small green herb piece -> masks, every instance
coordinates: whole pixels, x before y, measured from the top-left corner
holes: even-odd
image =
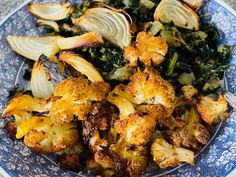
[[[172,54],[174,55],[170,57],[172,58],[170,59],[167,71],[167,76],[171,76],[171,74],[172,74],[175,67],[176,63],[178,59],[178,54],[176,51]]]
[[[74,18],[78,18],[82,16],[87,9],[89,8],[90,4],[90,2],[88,1],[84,1],[81,3],[77,4],[75,9],[73,13],[72,14],[73,19]]]

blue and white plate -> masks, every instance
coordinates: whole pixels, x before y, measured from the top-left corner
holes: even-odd
[[[236,112],[232,112],[230,118],[219,127],[218,131],[212,139],[210,143],[206,146],[202,154],[197,157],[196,166],[182,165],[179,167],[162,171],[157,169],[151,170],[144,176],[150,176],[187,177],[225,177],[236,168]],[[11,34],[27,36],[40,34],[40,32],[35,26],[35,19],[29,13],[25,4],[24,4],[1,23],[0,28],[0,114],[6,105],[8,92],[16,83],[24,84],[22,79],[23,71],[27,66],[24,62],[23,58],[13,52],[7,43],[6,36]],[[33,152],[25,146],[19,141],[12,141],[2,128],[5,123],[0,119],[0,172],[6,176],[18,177],[28,177],[37,176],[41,177],[52,176],[94,176],[85,172],[81,172],[78,174],[60,169],[53,158],[53,157],[37,154]],[[215,24],[222,31],[222,43],[236,46],[236,13],[221,1],[219,0],[205,0],[206,2],[202,9],[204,16],[207,21]],[[230,68],[226,74],[227,83],[226,87],[230,92],[236,94],[236,51],[232,59]],[[58,2],[58,0],[47,0],[50,1]]]

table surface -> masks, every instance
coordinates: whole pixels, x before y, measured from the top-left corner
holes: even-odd
[[[0,0],[0,7],[4,7],[2,8],[0,8],[0,21],[1,21],[9,14],[13,11],[23,3],[29,0]],[[222,0],[231,6],[235,11],[236,9],[236,0]],[[1,173],[0,176],[1,177],[2,177]]]

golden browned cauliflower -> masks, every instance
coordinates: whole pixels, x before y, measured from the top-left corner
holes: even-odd
[[[162,105],[158,104],[149,104],[151,105],[139,104],[139,105],[131,103],[128,98],[133,97],[123,90],[117,90],[119,89],[123,89],[123,85],[119,85],[119,86],[115,88],[113,92],[111,92],[107,98],[108,101],[113,104],[117,106],[120,112],[119,113],[119,119],[116,120],[114,124],[114,129],[120,136],[120,137],[124,138],[125,142],[130,145],[145,145],[150,139],[153,133],[154,127],[155,129],[156,124],[162,121],[165,114],[165,109]],[[120,95],[116,95],[117,91],[122,94]],[[124,96],[126,98],[124,98],[120,96]]]
[[[13,115],[15,118],[15,126],[16,126],[29,119],[33,115],[31,114],[34,110],[34,112],[42,113],[47,112],[50,110],[52,104],[52,100],[50,99],[46,99],[48,100],[42,99],[34,98],[28,95],[22,95],[17,97],[16,97],[11,100],[6,108],[3,112],[2,117],[7,117]]]
[[[200,117],[200,116],[195,107],[191,102],[184,97],[180,97],[176,102],[176,103],[172,119],[176,120],[175,121],[174,124],[170,124],[167,120],[164,125],[168,125],[170,126],[166,126],[171,130],[167,130],[167,137],[171,142],[173,144],[177,146],[195,150],[200,150],[201,143],[202,144],[207,144],[210,138],[210,135],[208,131],[202,123]]]
[[[166,110],[166,116],[169,117],[172,113],[174,108],[175,94],[173,86],[167,81],[165,80],[159,75],[154,71],[150,69],[148,69],[143,72],[139,72],[134,74],[131,78],[131,82],[128,84],[126,89],[128,94],[129,94],[134,97],[135,101],[136,99],[136,104],[148,104],[152,105],[155,104],[155,105],[159,104],[164,106]]]
[[[165,40],[161,37],[155,37],[153,34],[144,32],[140,32],[137,36],[136,41],[136,46],[129,46],[124,49],[124,58],[130,62],[130,66],[134,67],[138,65],[137,64],[138,60],[142,62],[145,66],[151,66],[152,64],[156,66],[163,62],[165,58],[164,57],[166,54],[168,50],[168,46]]]
[[[228,108],[226,99],[221,95],[220,94],[217,100],[214,100],[213,96],[201,96],[200,99],[199,103],[197,105],[197,109],[200,114],[202,118],[207,124],[211,125],[214,123],[218,123],[224,120],[228,117],[229,113],[227,111]]]
[[[180,164],[183,162],[190,163],[188,164],[194,165],[194,154],[192,151],[182,148],[172,145],[167,142],[162,138],[157,138],[154,142],[151,147],[151,153],[153,157],[153,160],[157,163],[160,168],[165,168],[175,166]]]
[[[140,51],[134,46],[127,46],[124,50],[124,58],[129,61],[129,65],[132,67],[136,67],[138,63],[138,59],[140,55]]]
[[[142,175],[146,168],[148,163],[148,148],[145,146],[136,146],[128,145],[121,137],[117,143],[110,146],[110,153],[113,159],[116,172],[120,174],[125,176],[125,174],[127,174],[132,177],[136,177]]]
[[[36,151],[43,153],[47,153],[58,152],[63,150],[76,144],[77,143],[79,134],[78,133],[76,124],[65,124],[61,126],[56,125],[52,122],[50,117],[40,116],[35,116],[17,126],[17,131],[16,138],[20,139],[24,137],[24,143],[29,147],[35,150]]]
[[[190,100],[191,100],[193,96],[198,94],[198,90],[191,85],[185,85],[187,86],[183,86],[181,89],[182,93],[183,93],[184,97]]]
[[[114,127],[115,131],[119,133],[122,138],[124,138],[125,142],[130,145],[137,145],[135,146],[141,145],[145,145],[150,139],[153,134],[153,131],[156,125],[156,123],[158,119],[158,117],[162,117],[164,112],[163,111],[163,107],[161,106],[152,106],[152,108],[148,107],[148,110],[142,109],[142,113],[138,112],[138,111],[125,118],[121,118],[115,122]]]
[[[89,81],[81,77],[79,78],[69,78],[65,80],[60,83],[55,87],[54,96],[60,98],[52,104],[52,107],[49,114],[51,116],[53,123],[61,125],[73,121],[75,116],[80,120],[84,120],[88,113],[90,108],[93,101],[101,101],[105,98],[107,93],[109,92],[110,88],[108,84],[104,82],[99,82],[89,83]]]
[[[164,106],[166,112],[165,117],[169,117],[172,113],[174,108],[175,100],[175,94],[173,86],[169,82],[165,80],[157,73],[148,67],[145,71],[135,73],[131,78],[131,82],[126,86],[121,84],[115,87],[115,88],[109,95],[107,100],[118,107],[122,116],[123,113],[126,117],[130,114],[135,112],[135,107],[139,107],[141,105],[160,105]]]

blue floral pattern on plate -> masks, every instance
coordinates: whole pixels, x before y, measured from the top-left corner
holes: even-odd
[[[178,176],[183,177],[224,177],[232,171],[236,166],[236,112],[232,112],[230,118],[223,123],[216,135],[211,142],[204,150],[202,154],[197,157],[196,166],[193,167],[185,164],[173,169],[162,171],[156,169],[148,171],[144,176],[158,176],[162,174],[167,177],[174,177]],[[17,82],[24,85],[25,83],[22,79],[24,69],[27,68],[22,57],[12,52],[6,40],[6,36],[10,34],[27,36],[30,35],[39,35],[40,31],[35,26],[35,19],[28,13],[26,5],[24,6],[7,19],[0,27],[0,114],[6,105],[8,92],[15,84]],[[36,154],[29,149],[20,141],[12,141],[7,134],[3,131],[4,121],[0,119],[0,167],[2,168],[11,176],[27,177],[36,176],[44,177],[49,176],[94,176],[86,171],[77,174],[72,172],[65,171],[58,167],[53,156],[48,156]],[[215,24],[221,30],[224,37],[222,39],[222,43],[229,44],[235,46],[236,44],[236,16],[226,8],[218,3],[219,0],[211,0],[204,4],[202,10],[205,15],[206,20]],[[226,72],[227,86],[228,90],[236,95],[236,52],[231,62],[231,68]],[[56,0],[51,0],[51,2],[59,2]]]

